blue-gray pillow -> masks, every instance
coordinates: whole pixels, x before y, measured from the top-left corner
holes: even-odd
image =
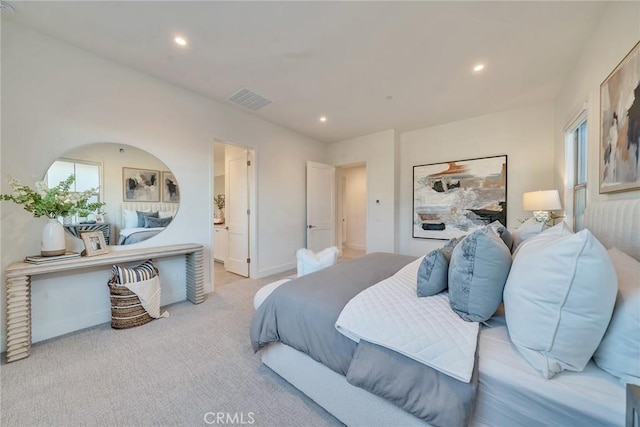
[[[447,288],[448,271],[449,263],[440,249],[436,249],[425,256],[422,261],[418,270],[417,279],[417,293],[418,297],[425,297],[434,295],[441,292]]]
[[[510,251],[492,226],[488,226],[474,232],[469,235],[456,246],[453,252],[449,267],[449,296],[452,309],[464,320],[481,322],[487,320],[494,314],[501,302],[504,286],[510,270],[512,260]]]
[[[145,223],[144,227],[147,228],[164,227],[168,226],[172,219],[172,217],[162,218],[157,218],[149,216],[145,216]]]
[[[158,218],[160,214],[156,211],[157,212],[144,212],[136,211],[138,219],[138,223],[137,226],[140,227],[145,227],[145,217],[151,217]]]
[[[441,292],[447,288],[449,262],[453,251],[456,245],[462,238],[453,238],[442,248],[432,251],[424,257],[418,270],[417,281],[417,293],[418,297],[425,297],[434,295]]]

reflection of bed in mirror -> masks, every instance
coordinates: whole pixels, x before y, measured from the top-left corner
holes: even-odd
[[[122,203],[121,225],[119,232],[118,245],[125,245],[138,243],[148,239],[156,235],[164,230],[174,218],[177,212],[178,204],[174,203],[159,203],[137,202],[135,203]]]

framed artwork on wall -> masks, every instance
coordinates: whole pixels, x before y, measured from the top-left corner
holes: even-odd
[[[180,202],[180,191],[178,183],[174,176],[172,172],[166,171],[162,171],[162,202],[173,202],[177,203]]]
[[[449,239],[467,234],[496,220],[507,226],[507,155],[413,166],[413,238]]]
[[[605,80],[600,86],[600,115],[599,187],[600,193],[636,190],[640,189],[640,55],[640,44],[639,42]]]
[[[160,184],[159,179],[160,175],[159,171],[134,168],[123,167],[123,200],[126,202],[135,202],[139,201],[156,202],[160,202]]]

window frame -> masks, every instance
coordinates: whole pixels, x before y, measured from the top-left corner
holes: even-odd
[[[588,125],[589,127],[588,111],[586,105],[565,128],[565,163],[566,167],[565,178],[565,211],[566,219],[570,219],[570,224],[573,230],[576,231],[576,196],[579,191],[584,191],[584,205],[586,210],[588,199],[588,163],[589,155],[588,151],[589,133]],[[584,159],[584,182],[580,182],[579,174],[581,170],[581,159]],[[581,154],[581,135],[584,135],[583,157]],[[583,132],[579,132],[582,127]],[[570,207],[570,211],[566,208]]]
[[[99,188],[97,196],[97,202],[102,202],[104,197],[103,192],[103,166],[101,162],[97,162],[79,159],[61,157],[55,160],[56,161],[70,163],[74,165],[74,174],[75,176],[76,164],[80,164],[92,166],[96,166],[98,170],[98,180]],[[76,184],[74,181],[73,188],[69,190],[73,192],[78,192],[76,188]],[[44,181],[48,183],[48,176],[49,172],[48,169],[46,175],[45,173]],[[50,167],[53,166],[53,162]]]

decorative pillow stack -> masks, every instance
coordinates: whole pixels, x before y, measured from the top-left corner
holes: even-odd
[[[513,343],[524,358],[547,379],[564,370],[582,371],[595,352],[609,324],[616,297],[617,283],[614,269],[605,249],[587,229],[574,234],[563,222],[533,237],[522,244],[514,255],[513,264],[504,291],[504,299],[506,322]]]
[[[510,270],[512,261],[511,252],[496,230],[504,227],[499,224],[493,224],[473,232],[462,240],[454,249],[449,267],[449,300],[452,308],[463,320],[481,322],[487,320],[493,315],[502,301],[502,292]]]
[[[593,357],[596,364],[602,369],[626,383],[640,385],[640,262],[627,255],[616,248],[610,248],[608,252],[614,267],[618,281],[618,292],[612,317],[605,334]]]

